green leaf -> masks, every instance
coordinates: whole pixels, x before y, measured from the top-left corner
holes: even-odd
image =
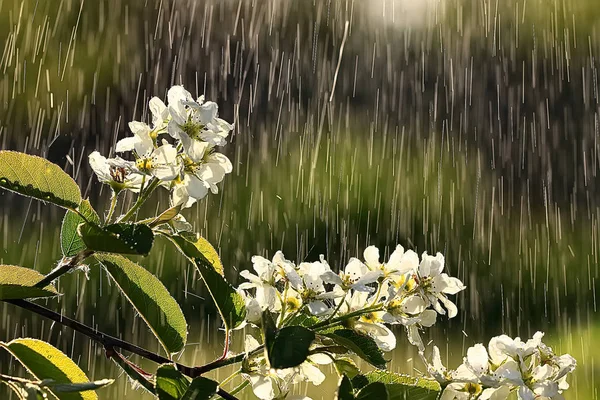
[[[188,389],[183,396],[181,400],[207,400],[216,394],[218,387],[218,383],[212,380],[202,377],[198,377],[193,379]]]
[[[341,376],[346,376],[350,379],[352,379],[356,376],[360,374],[360,370],[356,364],[352,359],[348,358],[339,358],[334,361],[334,365],[338,374]]]
[[[61,226],[61,247],[63,256],[68,257],[74,256],[86,248],[85,244],[79,235],[77,230],[79,225],[86,222],[86,220],[95,224],[100,224],[100,218],[87,199],[82,201],[77,209],[85,218],[85,220],[78,214],[70,210],[66,213]]]
[[[104,387],[114,383],[114,379],[103,379],[97,381],[81,383],[62,384],[58,384],[53,382],[45,382],[43,386],[48,387],[54,392],[66,393],[87,391],[90,390],[97,390]]]
[[[96,251],[123,254],[128,254],[147,255],[151,250],[154,238],[152,230],[146,224],[134,224],[122,223],[112,224],[102,227],[90,223],[86,223],[79,226],[78,231],[84,243],[88,249]]]
[[[4,188],[22,195],[53,203],[59,206],[69,209],[75,209],[81,201],[81,192],[75,181],[58,166],[40,157],[13,151],[1,150],[0,155],[0,187]]]
[[[156,393],[160,400],[180,400],[190,385],[189,380],[171,364],[163,364],[158,369],[156,375]]]
[[[0,342],[0,346],[5,348],[33,375],[39,380],[50,379],[57,384],[88,383],[89,379],[83,371],[69,358],[62,352],[46,342],[40,340],[28,338],[20,338],[7,343]],[[93,400],[97,399],[96,393],[92,391],[77,392],[73,393],[56,392],[51,388],[49,388],[59,400]]]
[[[322,321],[318,317],[301,313],[294,316],[288,321],[284,324],[287,326],[297,326],[310,327]]]
[[[298,326],[289,326],[281,329],[273,334],[272,333],[266,334],[265,341],[266,349],[268,356],[269,362],[272,368],[281,369],[293,367],[299,365],[306,360],[309,354],[309,348],[315,338],[315,333],[306,328]]]
[[[368,385],[359,391],[356,397],[357,400],[389,400],[389,396],[388,392],[387,385],[380,382],[373,382]],[[413,400],[412,396],[410,399]]]
[[[337,390],[336,400],[354,400],[353,389],[350,379],[345,375],[343,375],[338,386],[338,392]]]
[[[59,295],[55,287],[49,284],[43,288],[34,287],[35,284],[45,277],[36,271],[28,268],[10,265],[0,265],[0,300],[19,299],[42,297],[49,297]]]
[[[175,353],[181,351],[186,343],[187,333],[187,324],[184,316],[178,304],[158,278],[139,265],[120,255],[96,254],[96,258],[103,266],[135,309],[141,316],[168,353]]]
[[[167,236],[188,259],[195,264],[215,304],[224,323],[226,329],[232,329],[238,327],[244,320],[246,314],[245,303],[244,299],[226,279],[221,274],[223,268],[219,260],[218,265],[213,256],[212,261],[199,249],[201,248],[206,251],[207,246],[204,245],[199,247],[181,236]],[[210,251],[207,256],[210,257]],[[216,252],[212,255],[215,256]]]
[[[163,212],[155,218],[150,221],[149,224],[150,227],[155,227],[165,223],[167,223],[177,216],[182,207],[182,204],[175,206],[168,209]]]
[[[370,382],[380,382],[386,385],[390,400],[403,400],[407,399],[414,400],[435,400],[438,396],[441,388],[438,382],[432,379],[414,377],[406,375],[378,370],[380,371],[371,371],[364,376]]]
[[[375,342],[371,337],[357,333],[355,331],[348,329],[336,329],[332,331],[323,333],[324,336],[328,337],[338,344],[345,347],[369,363],[377,368],[384,369],[386,366],[386,361],[383,357],[383,354]]]
[[[199,260],[204,263],[205,263],[211,267],[221,275],[224,275],[224,269],[218,254],[212,245],[204,238],[200,237],[194,241],[188,239],[180,235],[176,235],[171,238],[172,240],[184,255],[193,261]]]

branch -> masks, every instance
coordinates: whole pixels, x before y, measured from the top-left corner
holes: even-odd
[[[62,325],[72,329],[103,345],[106,350],[116,347],[138,355],[159,364],[175,364],[178,370],[183,374],[193,378],[197,377],[206,372],[227,365],[237,362],[242,361],[246,354],[244,353],[229,359],[221,360],[199,367],[191,367],[178,363],[126,341],[114,337],[99,331],[80,322],[55,312],[49,309],[26,300],[2,300],[8,303],[15,305],[52,320]],[[219,388],[216,393],[223,398],[229,400],[237,400],[237,398],[220,388]]]

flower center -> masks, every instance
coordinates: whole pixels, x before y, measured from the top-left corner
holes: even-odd
[[[465,386],[464,391],[470,394],[475,395],[481,393],[482,389],[480,385],[476,383],[467,383]]]
[[[150,172],[154,167],[154,163],[152,158],[138,158],[140,159],[136,160],[136,165],[139,170],[143,172]]]
[[[375,323],[379,321],[379,319],[375,313],[368,313],[361,316],[360,319],[362,322],[371,323]]]
[[[110,172],[111,177],[115,182],[120,183],[124,183],[125,178],[127,174],[127,172],[125,168],[124,167],[120,167],[110,166],[109,170]]]
[[[302,303],[301,300],[296,297],[288,297],[285,302],[287,310],[291,312],[297,311],[301,307]]]
[[[190,119],[188,119],[188,121],[184,124],[179,127],[191,138],[195,140],[199,140],[200,138],[200,134],[203,128],[204,127],[200,124],[195,122]]]

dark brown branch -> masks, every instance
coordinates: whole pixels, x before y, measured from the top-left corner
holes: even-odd
[[[117,348],[133,353],[152,361],[161,364],[167,363],[176,365],[178,370],[183,374],[192,378],[200,376],[203,373],[219,367],[241,361],[243,357],[235,357],[231,359],[235,361],[222,360],[218,363],[212,363],[199,367],[191,367],[180,364],[128,342],[101,332],[80,322],[55,312],[49,309],[26,300],[3,300],[6,302],[20,307],[37,314],[43,316],[86,336],[91,339],[103,345],[106,350]],[[218,389],[217,394],[228,400],[235,400],[236,398],[222,389]]]

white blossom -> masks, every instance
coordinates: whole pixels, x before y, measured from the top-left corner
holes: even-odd
[[[447,294],[456,294],[466,288],[460,280],[454,277],[449,277],[446,273],[442,273],[444,266],[444,258],[441,253],[437,253],[435,257],[431,256],[424,252],[422,255],[422,259],[417,271],[418,279],[418,288],[422,296],[429,301],[436,311],[441,314],[447,313],[440,305],[440,301],[448,311],[448,317],[452,318],[456,316],[458,311],[456,305],[446,297]]]
[[[123,189],[129,190],[133,192],[139,192],[144,179],[143,175],[139,174],[136,170],[134,163],[122,159],[118,157],[112,159],[108,159],[95,150],[89,156],[89,162],[92,169],[97,176],[100,182],[108,184],[117,192]]]

